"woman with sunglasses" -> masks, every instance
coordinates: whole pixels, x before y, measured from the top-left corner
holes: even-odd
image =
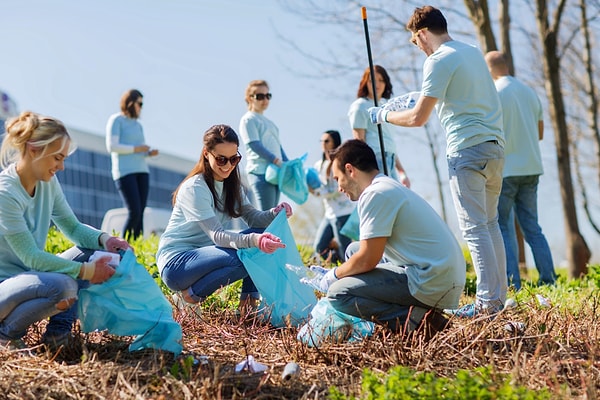
[[[76,303],[79,288],[108,280],[116,271],[108,264],[111,257],[105,256],[89,262],[88,258],[97,248],[115,253],[130,246],[124,239],[112,237],[79,221],[68,204],[56,176],[56,172],[64,170],[65,160],[74,150],[69,134],[61,121],[29,112],[24,112],[6,123],[6,130],[0,151],[0,238],[0,347],[19,347],[23,345],[21,339],[33,323],[50,318],[42,341],[51,346],[70,344],[72,326],[77,317]],[[58,256],[44,251],[49,229],[53,223],[67,238],[78,246]]]
[[[174,298],[176,305],[188,303],[198,315],[198,304],[218,289],[243,278],[240,301],[240,311],[243,315],[258,305],[260,297],[255,286],[237,255],[237,249],[255,247],[268,254],[285,246],[277,236],[263,232],[279,212],[285,210],[288,217],[293,214],[290,204],[283,203],[266,211],[260,211],[250,204],[241,181],[238,165],[242,157],[238,152],[239,140],[235,131],[227,125],[214,125],[205,132],[200,159],[173,194],[173,210],[167,227],[160,239],[157,255],[157,263],[163,281],[172,290],[177,292]],[[233,218],[242,218],[250,228],[241,232],[233,231]]]
[[[143,103],[143,97],[141,92],[135,89],[130,89],[122,95],[120,103],[121,112],[114,114],[109,118],[106,128],[106,142],[107,150],[111,154],[112,168],[112,176],[116,186],[128,210],[128,217],[122,232],[123,237],[129,239],[135,239],[143,234],[143,218],[149,192],[149,168],[145,158],[158,155],[159,151],[151,148],[146,144],[142,126],[139,121]]]
[[[352,240],[348,237],[341,234],[339,232],[348,219],[355,207],[355,203],[349,200],[347,196],[342,193],[338,190],[338,186],[332,175],[330,153],[341,145],[341,136],[339,132],[335,130],[328,130],[322,134],[321,141],[323,151],[321,160],[317,161],[315,168],[319,173],[321,184],[319,188],[310,191],[315,195],[320,196],[323,200],[323,205],[325,210],[325,214],[317,230],[313,247],[318,255],[328,261],[334,263],[340,261],[344,261],[344,256],[346,248]],[[335,238],[335,246],[332,246],[332,242]]]
[[[242,117],[240,122],[239,131],[246,148],[246,171],[250,187],[254,195],[256,205],[262,210],[267,210],[275,206],[279,202],[280,192],[279,187],[266,181],[265,174],[268,165],[273,164],[280,166],[282,162],[289,160],[281,145],[278,128],[274,123],[263,115],[269,105],[272,95],[269,91],[269,86],[265,80],[253,80],[248,85],[245,92],[245,100],[248,106],[248,110]]]
[[[374,95],[370,69],[368,66],[363,73],[357,92],[357,98],[351,105],[348,114],[353,135],[354,138],[365,142],[374,150],[380,171],[384,172],[382,161],[383,157],[382,153],[377,125],[372,123],[368,111],[368,109],[374,105]],[[385,126],[387,124],[381,124],[386,164],[388,175],[398,180],[406,187],[410,187],[410,182],[400,161],[396,153],[396,147],[393,136],[393,127]],[[381,65],[375,65],[375,87],[378,104],[383,104],[393,95],[391,80],[386,70]]]

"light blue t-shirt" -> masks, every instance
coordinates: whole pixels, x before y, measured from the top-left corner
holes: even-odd
[[[278,128],[274,123],[263,115],[252,111],[247,111],[240,120],[239,133],[246,148],[246,172],[256,174],[265,174],[266,169],[272,160],[267,160],[261,157],[248,146],[248,143],[256,141],[260,142],[268,151],[274,154],[276,158],[283,160],[281,149],[281,145]]]
[[[543,174],[543,167],[539,142],[539,132],[538,123],[543,120],[543,110],[540,100],[534,90],[512,76],[504,76],[494,81],[501,101],[503,112],[503,121],[505,137],[505,159],[503,177],[514,176],[520,176],[539,175]]]
[[[176,201],[170,219],[164,232],[161,236],[157,256],[157,263],[161,269],[172,257],[182,252],[198,248],[215,245],[212,240],[201,227],[199,222],[216,217],[225,230],[232,229],[233,219],[228,214],[217,210],[215,204],[213,196],[201,173],[185,180],[178,191]],[[215,190],[219,199],[223,197],[223,182],[214,180]],[[251,204],[244,194],[242,206]]]
[[[34,196],[30,196],[22,185],[14,164],[10,164],[0,175],[0,281],[15,275],[32,270],[65,273],[76,279],[80,271],[81,263],[63,259],[44,251],[48,233],[53,221],[67,237],[78,245],[89,248],[95,249],[99,248],[98,238],[102,232],[79,222],[68,204],[56,176],[47,182],[41,180],[36,184]],[[18,236],[17,249],[13,249],[7,241],[7,237]],[[19,251],[24,259],[19,258],[15,252]]]
[[[398,266],[405,266],[411,295],[420,301],[430,306],[444,309],[457,307],[466,279],[466,264],[460,247],[455,237],[445,223],[430,205],[418,195],[395,180],[379,173],[358,199],[358,212],[360,223],[360,240],[382,237],[388,238],[383,253],[388,262]]]
[[[146,161],[147,153],[134,153],[134,146],[145,145],[145,141],[142,124],[136,119],[129,118],[118,113],[111,116],[107,122],[106,131],[106,144],[108,152],[111,154],[112,168],[111,169],[113,180],[117,180],[127,175],[134,173],[149,173],[149,168]]]
[[[496,140],[504,146],[504,138],[502,124],[502,111],[499,97],[481,51],[476,47],[457,41],[452,40],[442,44],[436,51],[427,58],[424,64],[423,73],[422,95],[437,98],[436,108],[440,121],[446,132],[447,146],[446,150],[448,154],[491,140]]]
[[[349,109],[348,114],[351,129],[362,129],[366,130],[365,137],[365,141],[374,151],[378,160],[381,160],[381,149],[377,124],[373,124],[368,113],[368,109],[373,106],[373,101],[366,98],[357,98],[351,105]],[[385,152],[391,154],[396,154],[396,146],[393,138],[394,130],[394,126],[390,124],[380,124],[382,130],[382,134]],[[387,99],[381,99],[381,104],[385,103]],[[387,167],[393,170],[394,165]]]

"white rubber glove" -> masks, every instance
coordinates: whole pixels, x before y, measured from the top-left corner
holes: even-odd
[[[372,107],[368,109],[368,112],[372,123],[376,124],[380,124],[383,122],[388,122],[387,119],[387,115],[389,111],[384,109],[380,107]]]
[[[319,285],[320,290],[324,293],[328,293],[327,292],[329,288],[332,283],[338,280],[338,279],[335,273],[337,267],[335,267],[327,272],[323,277],[320,282]]]

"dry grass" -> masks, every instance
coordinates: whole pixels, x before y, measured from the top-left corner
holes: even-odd
[[[452,377],[458,370],[490,365],[498,372],[509,374],[515,383],[532,389],[549,388],[557,399],[569,398],[596,399],[600,386],[600,358],[596,299],[592,299],[576,312],[569,312],[562,308],[540,308],[536,302],[521,303],[518,308],[505,311],[493,320],[452,321],[451,327],[424,343],[417,335],[410,338],[392,334],[378,327],[374,336],[358,343],[328,344],[318,349],[307,347],[295,339],[297,329],[274,329],[264,326],[239,323],[230,311],[205,312],[201,320],[176,312],[175,316],[184,329],[185,353],[175,361],[171,355],[157,352],[129,353],[127,347],[131,339],[99,333],[79,335],[79,346],[52,352],[40,346],[33,348],[32,353],[0,351],[0,399],[9,399],[319,399],[326,398],[329,386],[335,386],[346,394],[359,395],[363,368],[384,372],[394,365],[405,365],[420,371],[433,371],[439,376]],[[269,368],[265,373],[234,373],[235,365],[248,355]],[[285,382],[280,379],[283,368],[288,361],[296,361],[301,367],[301,375],[296,379]],[[526,322],[526,330],[520,334],[509,332],[505,326],[510,321]],[[26,337],[28,345],[35,345],[43,328],[37,325]],[[208,362],[185,367],[188,355],[207,357]]]

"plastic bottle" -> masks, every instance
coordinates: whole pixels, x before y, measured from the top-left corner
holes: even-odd
[[[303,265],[302,266],[298,266],[290,264],[285,264],[285,267],[299,276],[301,283],[306,284],[312,287],[317,290],[320,290],[319,284],[322,278],[327,271],[327,269],[319,266],[315,266],[307,267]]]
[[[297,378],[300,372],[300,367],[297,363],[293,362],[289,362],[285,365],[281,378],[284,381],[289,381],[293,379]]]

